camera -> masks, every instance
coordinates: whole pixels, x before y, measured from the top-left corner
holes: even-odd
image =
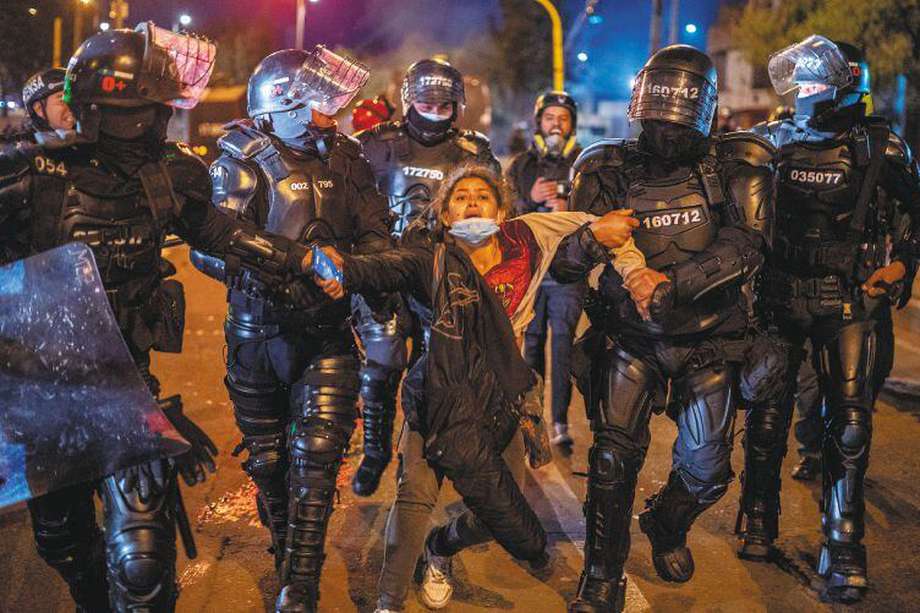
[[[571,192],[571,185],[570,181],[566,180],[558,180],[556,186],[556,197],[563,199],[568,199]]]

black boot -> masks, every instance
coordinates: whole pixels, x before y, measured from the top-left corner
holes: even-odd
[[[570,613],[607,613],[622,610],[625,597],[625,579],[623,575],[623,566],[628,555],[630,544],[629,534],[639,461],[619,458],[617,452],[595,444],[589,452],[590,475],[585,510],[587,533],[585,548],[585,567],[581,577],[576,597],[568,606]]]
[[[666,581],[682,583],[688,581],[692,578],[695,568],[691,552],[686,545],[687,532],[698,515],[710,505],[700,503],[689,492],[680,476],[676,472],[672,472],[666,485],[656,494],[646,500],[646,508],[639,516],[640,529],[648,536],[652,546],[653,564],[659,576]]]
[[[383,380],[369,378],[374,373],[362,372],[362,386],[361,390],[363,401],[364,455],[353,479],[353,491],[360,496],[371,496],[378,489],[381,478],[392,457],[392,441],[396,408],[396,398],[397,386],[396,377],[391,376]]]
[[[761,501],[755,501],[748,509],[739,511],[739,524],[743,520],[743,526],[738,526],[741,539],[738,551],[738,557],[745,560],[759,562],[773,559],[775,552],[773,545],[777,532],[777,517],[774,510],[777,505]]]
[[[626,577],[622,577],[617,581],[611,581],[588,577],[586,574],[582,573],[579,584],[576,598],[568,607],[568,613],[621,613],[625,607]]]
[[[822,546],[818,566],[818,572],[825,580],[825,586],[821,596],[824,601],[843,603],[852,603],[860,601],[864,596],[868,588],[866,549],[862,544],[851,545],[832,541],[828,541]]]
[[[773,558],[775,552],[773,544],[778,535],[780,506],[781,468],[787,447],[786,443],[791,412],[791,404],[787,398],[786,402],[774,400],[751,406],[747,412],[744,438],[745,468],[741,478],[742,494],[736,531],[741,537],[738,553],[739,558],[752,561],[767,561]]]
[[[314,613],[317,611],[318,595],[318,591],[315,586],[303,583],[293,583],[284,585],[276,601],[275,609],[276,613]]]
[[[826,424],[823,451],[823,505],[822,526],[825,538],[819,557],[818,572],[826,580],[822,598],[834,602],[849,603],[861,600],[868,588],[866,549],[861,543],[865,532],[864,480],[867,467],[871,434],[871,412],[864,407],[852,406],[831,411]]]

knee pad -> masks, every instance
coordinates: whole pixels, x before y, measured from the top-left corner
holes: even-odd
[[[276,435],[252,436],[244,436],[243,440],[234,451],[234,455],[244,448],[248,450],[248,458],[241,465],[245,472],[258,484],[272,478],[278,478],[283,479],[288,466],[284,437],[281,433]]]
[[[868,411],[863,407],[845,407],[831,418],[831,432],[837,441],[843,453],[849,456],[860,455],[870,442],[871,432],[871,417]]]
[[[638,459],[613,448],[600,444],[594,444],[589,451],[589,469],[591,478],[602,486],[608,486],[622,484],[631,480],[638,471]]]
[[[169,610],[176,597],[175,578],[176,547],[175,542],[175,522],[172,509],[172,486],[145,501],[140,500],[134,492],[123,492],[114,478],[108,478],[105,485],[106,506],[108,513],[106,519],[106,539],[107,561],[114,601],[118,610],[129,610],[136,604],[147,605],[156,610]]]
[[[263,436],[279,433],[285,430],[289,410],[288,393],[281,385],[252,386],[246,385],[228,375],[225,379],[225,383],[230,399],[234,406],[235,417],[241,432],[245,435]]]
[[[337,422],[332,420],[315,417],[306,417],[299,421],[290,437],[289,445],[291,462],[301,466],[325,467],[337,464],[341,459],[348,444],[353,426],[352,422]]]
[[[717,475],[712,475],[712,479],[703,480],[683,469],[678,468],[676,471],[688,493],[701,505],[712,505],[724,496],[733,477],[730,468],[725,476]]]

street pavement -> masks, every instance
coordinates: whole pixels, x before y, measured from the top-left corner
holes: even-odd
[[[910,611],[920,606],[920,456],[917,441],[920,436],[920,399],[884,394],[878,405],[874,423],[872,460],[866,490],[871,592],[861,605],[831,607],[820,603],[814,566],[820,540],[819,485],[784,478],[779,561],[770,565],[743,562],[736,557],[735,524],[739,486],[736,479],[723,499],[697,521],[688,539],[697,564],[693,581],[679,586],[661,581],[652,569],[649,543],[633,521],[633,548],[627,567],[630,584],[628,611]],[[181,553],[177,571],[182,592],[177,611],[231,613],[270,610],[278,584],[267,548],[268,534],[259,524],[254,501],[254,489],[230,453],[239,440],[223,383],[225,291],[223,286],[197,273],[188,263],[186,247],[176,247],[169,254],[186,288],[188,306],[184,353],[178,355],[156,354],[152,368],[162,382],[164,395],[181,393],[187,411],[212,437],[220,449],[218,473],[198,487],[183,490],[199,550],[198,559],[188,561]],[[495,545],[482,545],[462,553],[455,562],[455,596],[447,611],[460,612],[500,609],[538,612],[562,610],[575,591],[582,564],[583,523],[581,512],[590,437],[577,391],[569,414],[576,443],[571,454],[558,454],[552,465],[530,473],[526,491],[550,535],[553,548],[552,572],[535,576]],[[383,555],[382,531],[395,490],[395,461],[388,470],[378,494],[366,500],[352,494],[349,483],[360,456],[360,428],[339,480],[340,499],[331,520],[322,586],[321,611],[374,611],[375,585]],[[0,516],[0,612],[73,612],[64,583],[35,555],[27,513],[21,506]],[[651,447],[639,481],[636,508],[667,479],[675,428],[670,419],[653,417]],[[893,378],[911,380],[920,365],[920,309],[907,309],[896,316],[897,352]],[[446,485],[439,520],[461,508],[456,494]],[[734,469],[740,473],[743,415],[738,416]],[[796,458],[793,440],[782,474],[787,477]],[[407,605],[408,612],[425,611],[412,590]]]

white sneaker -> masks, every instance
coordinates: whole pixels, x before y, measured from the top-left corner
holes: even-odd
[[[449,604],[454,589],[450,582],[452,571],[452,557],[435,556],[426,545],[424,574],[420,588],[420,599],[425,606],[431,609],[440,609],[445,607]]]
[[[555,434],[551,440],[551,444],[559,446],[570,446],[574,444],[574,441],[568,433],[568,424],[554,423],[554,430]]]

